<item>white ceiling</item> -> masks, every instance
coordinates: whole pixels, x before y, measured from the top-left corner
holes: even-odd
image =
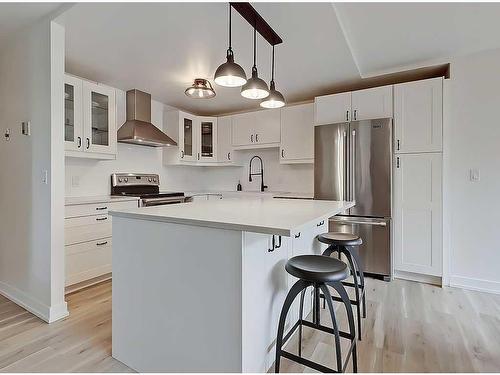
[[[335,8],[362,76],[368,76],[404,66],[417,64],[422,62],[447,58],[500,47],[500,4],[496,3],[336,3]]]
[[[2,3],[0,5],[0,46],[17,31],[31,24],[41,18],[56,10],[62,4],[58,3]]]
[[[381,71],[387,72],[401,67],[478,51],[500,47],[500,4],[412,3],[253,3],[253,5],[283,39],[284,43],[276,48],[276,85],[289,102],[311,99],[316,95],[332,92],[335,88]],[[67,71],[97,81],[125,90],[135,88],[150,92],[154,98],[167,104],[200,114],[217,114],[259,107],[257,102],[240,97],[238,89],[214,86],[218,95],[212,100],[194,100],[184,96],[184,89],[197,77],[212,79],[217,66],[224,61],[227,47],[227,3],[81,3],[74,6],[64,14],[63,21],[66,27]],[[252,29],[238,14],[233,11],[233,46],[236,60],[249,75],[252,63]],[[259,36],[258,41],[258,74],[268,82],[270,78],[270,46]]]

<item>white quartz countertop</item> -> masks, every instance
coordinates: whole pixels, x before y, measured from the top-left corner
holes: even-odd
[[[354,206],[354,202],[316,200],[286,199],[257,199],[253,200],[237,199],[221,200],[211,200],[171,205],[148,207],[129,210],[111,211],[111,216],[145,220],[200,226],[224,229],[290,236],[295,231],[304,227],[314,225]]]
[[[65,206],[73,205],[87,204],[100,203],[111,202],[134,201],[138,201],[139,197],[121,196],[117,196],[106,195],[102,196],[93,196],[71,197],[65,197]]]

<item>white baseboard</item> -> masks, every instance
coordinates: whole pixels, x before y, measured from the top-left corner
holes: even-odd
[[[442,286],[442,281],[441,277],[437,276],[428,275],[415,273],[411,272],[395,270],[394,273],[394,278],[407,280],[430,284],[440,286]]]
[[[457,276],[450,276],[450,286],[455,287],[471,290],[479,291],[497,294],[500,294],[500,282],[481,279],[472,278]]]
[[[0,281],[0,294],[38,317],[48,323],[50,323],[63,318],[69,314],[67,308],[66,302],[63,303],[57,306],[49,306],[33,298],[21,290],[6,283]]]

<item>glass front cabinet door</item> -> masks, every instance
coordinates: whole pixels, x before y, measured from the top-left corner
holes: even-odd
[[[198,131],[199,143],[197,159],[200,161],[211,162],[217,161],[217,119],[212,117],[199,117],[199,123],[200,123]]]
[[[80,151],[83,147],[83,134],[82,111],[82,82],[80,79],[70,76],[65,76],[64,93],[64,128],[65,150],[74,151]]]
[[[179,116],[179,150],[180,154],[179,156],[181,161],[195,161],[197,156],[196,154],[197,150],[196,145],[196,130],[195,130],[198,126],[198,119],[194,116],[180,111]]]
[[[84,141],[83,146],[87,152],[116,155],[116,127],[115,90],[109,87],[88,82],[83,82],[83,103],[84,113],[83,117]]]

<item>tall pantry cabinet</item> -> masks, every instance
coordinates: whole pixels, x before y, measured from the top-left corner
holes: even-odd
[[[394,230],[394,265],[395,273],[407,273],[442,277],[442,141],[443,81],[441,77],[426,80],[394,85],[394,157],[393,180],[394,185],[393,206]]]

